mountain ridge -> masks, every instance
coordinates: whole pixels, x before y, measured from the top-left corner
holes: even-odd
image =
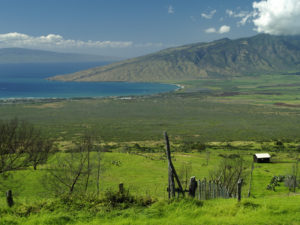
[[[191,44],[167,49],[151,54],[114,63],[106,66],[98,67],[68,75],[58,76],[51,78],[55,80],[74,81],[135,81],[160,82],[177,80],[191,80],[209,77],[229,77],[268,74],[300,71],[300,36],[275,36],[264,34],[260,34],[252,37],[233,40],[225,38],[211,42],[204,42]]]

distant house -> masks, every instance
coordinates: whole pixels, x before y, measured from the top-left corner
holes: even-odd
[[[261,163],[268,163],[270,162],[270,158],[271,158],[270,154],[266,153],[257,153],[253,155],[253,158],[254,162]]]

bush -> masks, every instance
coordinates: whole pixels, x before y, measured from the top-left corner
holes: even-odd
[[[124,209],[134,205],[139,206],[148,206],[154,203],[157,200],[155,200],[150,197],[139,197],[131,195],[128,190],[124,190],[124,192],[123,193],[117,192],[111,190],[107,190],[105,193],[104,197],[101,201],[105,204],[104,205],[110,208],[120,208]]]

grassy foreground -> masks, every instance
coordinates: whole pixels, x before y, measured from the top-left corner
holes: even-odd
[[[36,172],[31,169],[15,172],[9,183],[14,191],[16,204],[11,208],[7,208],[3,192],[0,202],[1,225],[14,224],[133,224],[270,224],[300,224],[300,195],[289,192],[282,182],[274,191],[265,189],[274,175],[285,175],[291,172],[296,153],[289,149],[288,153],[279,152],[273,153],[273,163],[267,164],[255,164],[251,194],[252,198],[246,198],[249,184],[248,177],[243,188],[243,200],[239,204],[236,199],[220,199],[201,201],[187,199],[168,202],[166,189],[167,183],[167,162],[161,158],[161,153],[134,153],[108,152],[103,155],[102,164],[105,169],[101,176],[101,194],[100,199],[92,196],[80,197],[74,197],[73,199],[55,198],[45,188],[42,182],[43,175],[47,173],[47,165],[41,166]],[[184,153],[180,152],[174,153],[174,164],[179,174],[183,165],[190,165],[188,177],[194,175],[199,179],[209,176],[209,172],[215,169],[224,154],[241,154],[245,160],[245,165],[250,169],[250,164],[254,150],[233,150],[223,149],[219,142],[220,149],[209,148],[210,158],[207,165],[206,152]],[[131,203],[120,203],[114,204],[112,198],[107,198],[107,190],[116,193],[119,182],[124,182],[125,186],[133,196],[139,196]],[[114,161],[120,161],[120,166],[112,165]],[[48,163],[55,163],[53,157]],[[90,186],[94,186],[93,181]]]
[[[208,200],[203,202],[187,199],[170,203],[166,201],[160,201],[148,207],[141,207],[135,206],[125,209],[120,209],[108,210],[99,206],[96,211],[84,206],[79,209],[73,209],[60,203],[56,203],[57,205],[51,205],[51,202],[46,203],[42,209],[35,206],[25,205],[19,206],[15,211],[5,208],[0,209],[2,216],[0,222],[1,225],[20,224],[28,225],[39,224],[57,225],[62,224],[141,224],[172,224],[176,225],[185,224],[252,224],[284,224],[295,225],[300,223],[300,206],[299,204],[300,196],[276,196],[257,199],[244,199],[239,203],[234,199],[224,199]]]

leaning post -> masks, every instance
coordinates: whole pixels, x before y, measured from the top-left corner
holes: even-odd
[[[6,197],[7,203],[9,207],[12,207],[14,203],[13,198],[12,191],[10,190],[9,189],[6,193]]]
[[[167,133],[168,132],[164,132],[165,139],[166,145],[166,151],[168,162],[168,196],[170,200],[171,196],[173,199],[175,196],[175,185],[173,171],[171,165],[171,157],[170,148],[169,139]]]
[[[183,197],[184,196],[184,192],[181,183],[177,174],[174,166],[171,159],[171,155],[170,148],[169,139],[167,133],[168,132],[164,132],[165,139],[166,143],[166,152],[168,160],[168,174],[169,172],[168,186],[169,198],[171,197],[175,197],[175,186],[174,177],[178,185],[178,191],[182,193]]]
[[[241,199],[241,194],[243,179],[242,178],[238,180],[237,187],[237,199],[240,203]]]

